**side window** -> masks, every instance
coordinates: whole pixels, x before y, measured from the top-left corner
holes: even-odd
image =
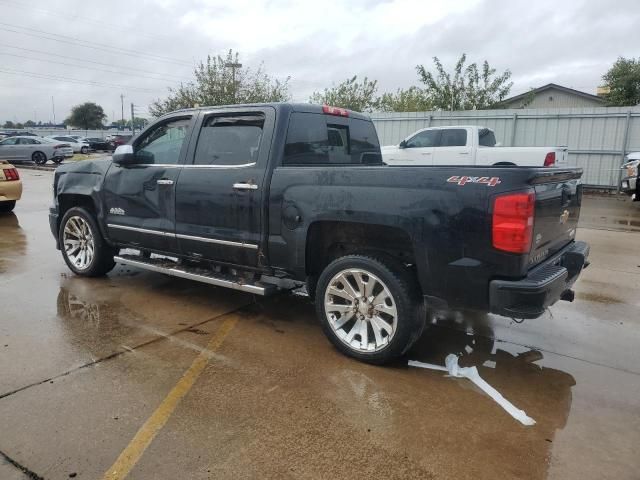
[[[495,147],[496,143],[495,135],[493,131],[487,128],[479,129],[479,145],[489,147]]]
[[[37,143],[32,139],[26,138],[19,138],[17,143],[20,145],[29,145]]]
[[[10,137],[2,141],[2,145],[16,145],[18,139]]]
[[[406,148],[424,148],[433,147],[437,146],[437,143],[440,132],[440,130],[426,130],[415,135],[406,142]]]
[[[205,119],[200,132],[194,158],[194,165],[226,165],[230,166],[251,164],[257,161],[261,139],[263,133],[264,115],[260,114],[232,115],[230,116],[211,116]]]
[[[372,122],[358,119],[349,119],[348,124],[342,124],[332,123],[332,117],[325,115],[299,112],[291,114],[287,135],[283,165],[341,165],[378,164],[382,162],[377,135]]]
[[[189,118],[185,118],[167,122],[152,128],[134,147],[135,155],[139,163],[144,164],[177,164],[179,160],[180,152],[185,138],[188,132],[190,120]]]
[[[466,129],[442,129],[441,134],[440,141],[438,146],[443,147],[447,147],[466,146],[467,142],[467,133]]]

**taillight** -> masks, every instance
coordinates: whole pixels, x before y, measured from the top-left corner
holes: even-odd
[[[556,161],[556,157],[555,152],[548,152],[545,157],[544,164],[545,167],[549,167],[554,166]]]
[[[335,107],[327,105],[323,105],[322,108],[323,113],[326,114],[345,117],[349,117],[349,111],[346,109],[338,107]]]
[[[56,149],[63,148],[66,146],[62,144],[57,144],[59,145],[56,145],[52,148]]]
[[[16,181],[20,179],[17,169],[13,168],[8,168],[10,169],[5,169],[3,170],[5,178],[8,181]]]
[[[535,192],[507,194],[496,197],[494,203],[492,223],[492,231],[493,247],[499,250],[515,253],[527,253],[531,250],[535,205]]]

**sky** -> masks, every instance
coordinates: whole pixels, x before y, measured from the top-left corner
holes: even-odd
[[[256,68],[262,63],[268,74],[281,79],[289,77],[292,100],[306,102],[312,93],[356,75],[378,80],[379,93],[418,84],[415,66],[421,64],[432,70],[435,55],[450,69],[463,52],[471,63],[487,61],[500,72],[508,68],[512,73],[512,95],[552,82],[594,94],[603,74],[619,56],[640,56],[640,11],[637,0],[597,1],[441,0],[293,0],[160,0],[92,2],[76,0],[0,0],[0,123],[15,121],[61,121],[69,115],[71,107],[89,100],[102,105],[109,121],[121,119],[123,105],[126,119],[134,102],[137,116],[147,117],[149,103],[168,94],[167,88],[191,80],[194,66],[208,55],[224,54],[229,48],[238,51],[244,68]]]

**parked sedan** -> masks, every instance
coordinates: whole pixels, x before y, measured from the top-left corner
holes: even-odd
[[[131,139],[133,135],[127,135],[115,134],[117,135],[112,135],[109,141],[111,151],[112,150],[114,150],[119,146],[127,144]]]
[[[0,159],[11,161],[27,161],[31,160],[40,165],[44,164],[49,160],[59,163],[65,156],[64,151],[65,145],[59,142],[55,143],[51,143],[42,138],[27,136],[13,136],[0,141]]]
[[[90,148],[89,144],[85,142],[82,142],[70,136],[52,136],[47,138],[49,138],[70,144],[73,149],[74,153],[79,153],[86,154],[89,152]]]
[[[74,156],[74,152],[73,149],[69,143],[66,143],[50,138],[43,137],[38,139],[39,140],[46,143],[50,143],[56,145],[56,149],[63,155],[61,156],[57,156],[52,159],[55,163],[59,163],[61,161],[65,158],[70,158]]]
[[[110,151],[111,147],[108,141],[105,139],[97,137],[90,137],[88,138],[84,138],[84,141],[90,145],[90,149],[96,151],[100,150],[103,151]]]
[[[3,160],[0,160],[0,212],[11,212],[15,206],[17,200],[21,199],[22,189],[22,183],[20,179],[18,171],[14,166]]]

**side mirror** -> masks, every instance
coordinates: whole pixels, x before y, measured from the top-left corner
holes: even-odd
[[[402,140],[399,145],[399,149],[400,148],[402,149],[407,147],[407,143],[406,140]]]
[[[117,147],[112,156],[112,161],[117,164],[122,165],[132,164],[135,163],[135,157],[132,145],[122,145]]]

